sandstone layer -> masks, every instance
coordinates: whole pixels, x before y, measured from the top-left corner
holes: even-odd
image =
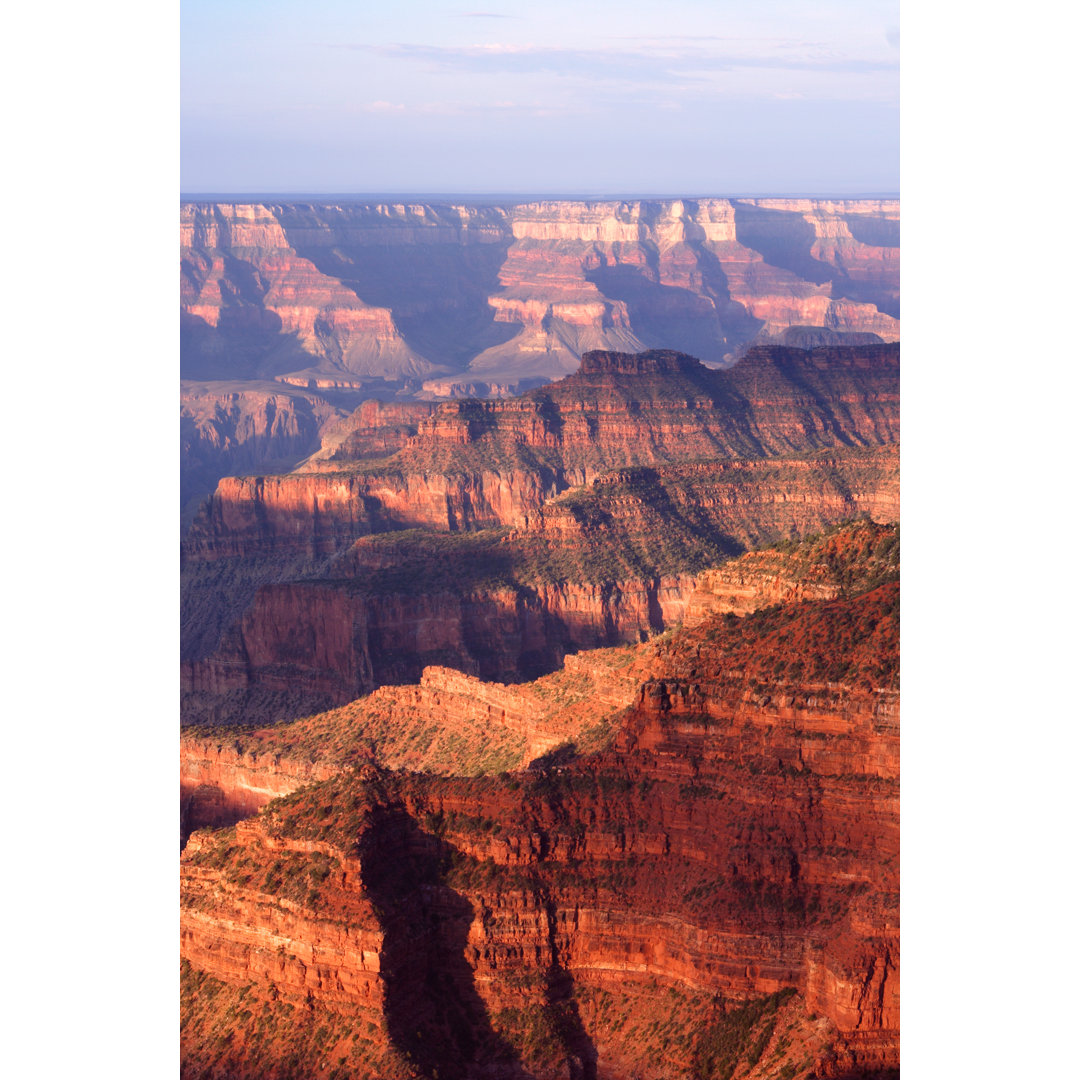
[[[416,406],[409,417],[401,416],[403,407],[365,405],[367,423],[353,419],[357,433],[322,449],[299,470],[284,476],[225,479],[185,539],[185,557],[208,558],[285,550],[327,555],[364,533],[416,527],[453,531],[522,523],[550,497],[587,483],[611,468],[705,459],[773,456],[831,447],[878,446],[898,441],[899,371],[898,345],[804,350],[778,347],[756,348],[730,372],[709,371],[693,358],[661,350],[641,355],[588,353],[576,374],[508,401],[457,401],[441,405],[425,418]],[[377,464],[369,462],[380,431],[387,449],[403,440],[401,451]]]

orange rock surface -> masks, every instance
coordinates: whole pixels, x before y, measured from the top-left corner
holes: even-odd
[[[693,358],[672,352],[587,354],[577,374],[515,399],[490,402],[460,401],[436,407],[366,404],[305,467],[288,475],[223,479],[184,542],[184,708],[187,719],[298,715],[345,703],[381,684],[417,681],[426,666],[447,666],[501,682],[556,669],[568,651],[638,640],[683,618],[694,573],[748,547],[861,515],[888,522],[898,516],[898,348],[892,345],[812,350],[762,347],[728,372],[710,372]],[[371,457],[396,441],[405,445],[390,457]]]

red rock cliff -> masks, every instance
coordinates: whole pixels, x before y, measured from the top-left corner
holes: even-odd
[[[890,583],[858,596],[768,608],[743,618],[715,616],[665,642],[638,647],[639,695],[613,746],[600,754],[519,776],[443,780],[361,769],[274,802],[256,821],[188,846],[183,873],[185,978],[223,1003],[187,1012],[185,1057],[190,1076],[224,1065],[239,1075],[281,1075],[284,1064],[326,1053],[350,1075],[554,1075],[565,1069],[614,1078],[649,1073],[652,1053],[663,1055],[663,1076],[701,1075],[737,1023],[748,1033],[733,1060],[749,1076],[845,1075],[896,1066],[898,1058],[898,861],[897,584]],[[234,1038],[225,1047],[209,1034],[243,988],[264,1037],[232,1008]],[[783,1030],[767,1024],[792,988]],[[289,1017],[315,1040],[286,1034]]]

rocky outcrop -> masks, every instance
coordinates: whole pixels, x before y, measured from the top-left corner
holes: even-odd
[[[183,382],[181,386],[180,442],[182,506],[207,498],[222,477],[235,473],[286,472],[321,447],[328,430],[349,416],[360,403],[354,395],[325,395],[297,390],[276,382]]]
[[[307,762],[301,759],[283,759],[280,753],[249,748],[234,740],[187,734],[180,742],[180,807],[182,848],[193,831],[210,826],[222,827],[252,816],[272,799],[291,792],[311,782],[328,779],[340,770],[330,764]]]
[[[699,575],[687,604],[684,623],[690,627],[717,613],[743,615],[774,604],[833,599],[846,593],[859,592],[899,572],[899,531],[896,526],[864,522],[826,534],[825,538],[808,540],[797,546],[790,542],[768,549],[752,552]]]
[[[343,704],[382,685],[417,682],[425,667],[445,665],[490,680],[511,680],[556,669],[570,651],[642,640],[679,618],[692,576],[608,584],[568,583],[455,592],[452,577],[439,591],[429,592],[418,585],[401,592],[380,595],[349,584],[313,581],[261,588],[237,629],[211,657],[182,664],[185,723],[202,722],[217,716],[213,700],[231,693],[231,722],[251,719],[245,699],[234,693],[261,690],[282,696],[277,710],[260,694],[251,699],[254,712],[284,719],[293,707],[291,695],[302,694],[311,706]]]
[[[209,826],[222,827],[251,816],[273,799],[351,769],[370,764],[416,772],[471,776],[524,768],[558,747],[596,748],[607,740],[612,719],[638,699],[638,681],[625,670],[633,655],[625,649],[598,650],[567,656],[562,669],[530,684],[510,685],[486,682],[452,669],[427,667],[416,685],[382,687],[349,705],[287,724],[244,729],[189,730],[181,737],[181,845],[193,831]]]
[[[392,774],[365,764],[277,801],[233,833],[195,834],[182,860],[184,979],[200,985],[184,1026],[186,1074],[276,1075],[326,1059],[346,1075],[455,1076],[713,1076],[727,1060],[745,1076],[845,1076],[896,1067],[898,1060],[898,584],[894,581],[855,596],[768,607],[746,616],[714,615],[666,640],[639,645],[619,678],[636,677],[639,691],[608,750],[516,774],[469,779]],[[495,688],[478,708],[509,713],[513,690]],[[233,1038],[223,1043],[213,1025],[228,1014]],[[457,675],[445,687],[457,699]]]

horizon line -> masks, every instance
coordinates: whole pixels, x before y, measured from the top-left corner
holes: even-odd
[[[180,202],[199,201],[275,198],[310,199],[441,199],[497,200],[518,199],[588,200],[623,200],[735,198],[804,198],[827,199],[900,199],[900,191],[873,191],[845,193],[827,190],[821,191],[746,191],[721,193],[627,192],[547,192],[539,191],[505,192],[397,191],[347,192],[333,191],[237,191],[180,192]]]

